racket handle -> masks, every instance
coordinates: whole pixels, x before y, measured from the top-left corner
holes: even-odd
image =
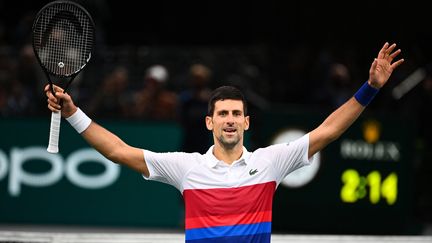
[[[58,147],[59,141],[60,126],[61,118],[61,112],[52,112],[50,130],[49,141],[47,151],[50,153],[58,153],[59,149]]]

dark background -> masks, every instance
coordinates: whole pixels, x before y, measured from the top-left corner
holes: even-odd
[[[391,89],[403,81],[418,68],[426,68],[429,76],[432,50],[430,44],[432,39],[431,14],[427,1],[317,1],[183,1],[152,1],[85,0],[79,1],[91,14],[97,27],[97,51],[86,75],[94,79],[93,88],[97,86],[103,73],[119,63],[124,52],[134,52],[141,46],[157,51],[158,55],[136,62],[127,57],[123,62],[132,69],[132,78],[141,79],[143,69],[156,60],[164,62],[173,72],[171,77],[182,79],[182,75],[175,72],[183,70],[191,63],[188,59],[206,61],[215,72],[215,86],[225,83],[237,69],[228,66],[233,59],[240,64],[247,63],[257,67],[261,75],[255,80],[246,81],[254,93],[272,103],[280,104],[286,107],[299,106],[308,110],[320,109],[327,113],[335,108],[322,93],[328,88],[325,70],[329,61],[346,64],[351,73],[354,92],[368,77],[368,70],[374,57],[385,42],[397,43],[406,62],[394,72],[390,81],[366,111],[408,117],[416,123],[415,145],[418,157],[413,163],[416,183],[413,189],[416,199],[415,217],[426,224],[432,223],[432,194],[430,189],[432,168],[430,108],[432,104],[432,91],[421,84],[417,86],[401,100],[391,98]],[[0,0],[0,46],[18,50],[30,40],[31,25],[35,13],[49,1],[36,0],[25,2]],[[47,116],[45,99],[39,98],[40,106],[38,111],[26,112],[3,116]],[[209,52],[217,51],[220,55],[210,61],[198,55],[202,50]],[[113,56],[111,63],[100,68],[97,64]],[[175,86],[171,89],[178,92],[182,85]],[[252,112],[258,108],[252,102]],[[254,141],[251,146],[259,145],[259,141]],[[18,56],[12,51],[10,57]]]
[[[344,1],[340,2],[330,1],[321,2],[305,1],[212,1],[208,2],[198,1],[145,1],[141,2],[129,1],[116,1],[82,0],[77,2],[82,3],[91,13],[94,19],[104,30],[107,43],[112,44],[181,44],[186,45],[207,44],[236,44],[241,45],[253,43],[262,43],[280,45],[285,45],[297,42],[319,46],[338,43],[357,43],[364,48],[376,47],[377,42],[395,41],[404,47],[417,42],[428,48],[426,38],[430,38],[430,12],[425,1]],[[16,1],[0,1],[2,18],[8,28],[16,26],[22,16],[29,12],[37,12],[47,1],[36,0],[23,3]]]

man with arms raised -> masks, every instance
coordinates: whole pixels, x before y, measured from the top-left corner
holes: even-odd
[[[56,97],[52,96],[48,86],[44,89],[48,97],[48,108],[53,111],[59,111],[90,145],[111,161],[128,166],[142,174],[146,179],[159,181],[175,186],[183,195],[185,203],[185,237],[187,242],[271,242],[272,200],[278,184],[291,172],[310,163],[313,155],[340,136],[358,117],[380,89],[388,80],[394,69],[402,63],[403,59],[393,62],[400,50],[394,51],[396,45],[386,43],[373,61],[369,71],[369,78],[353,97],[327,117],[323,123],[307,134],[291,143],[273,145],[250,152],[243,146],[244,132],[249,129],[250,118],[247,114],[246,100],[238,89],[226,85],[214,90],[209,102],[208,113],[205,119],[205,125],[213,134],[214,143],[205,154],[176,152],[166,153],[156,153],[148,150],[132,147],[125,143],[118,137],[94,122],[75,106],[70,96],[62,93],[60,88],[56,86]],[[63,107],[58,106],[59,100],[63,100]]]

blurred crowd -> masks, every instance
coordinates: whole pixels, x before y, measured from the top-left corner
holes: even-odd
[[[124,119],[173,121],[181,124],[189,136],[185,138],[183,151],[205,152],[208,147],[209,138],[203,122],[207,109],[207,102],[211,90],[220,85],[228,84],[240,87],[249,101],[252,113],[272,108],[273,104],[282,104],[288,107],[295,106],[328,113],[350,98],[368,77],[369,68],[374,56],[383,43],[377,41],[371,49],[365,50],[362,43],[325,43],[320,45],[296,42],[285,45],[256,44],[243,46],[217,45],[202,46],[112,45],[105,43],[102,35],[88,65],[72,84],[69,91],[78,105],[91,117],[98,119]],[[416,42],[402,44],[404,49],[401,55],[406,61],[393,75],[390,81],[368,108],[366,112],[386,113],[414,119],[418,127],[415,144],[418,151],[416,178],[418,185],[430,185],[430,175],[432,171],[432,136],[430,108],[432,104],[432,69],[422,49]],[[20,17],[18,22],[11,27],[0,19],[0,119],[23,117],[46,117],[49,112],[46,106],[46,99],[42,90],[47,81],[34,55],[30,37],[34,12]],[[432,222],[432,192],[418,189],[418,216]],[[398,85],[410,82],[416,84],[401,96],[395,96],[393,92]],[[421,71],[421,75],[409,76],[416,71]]]

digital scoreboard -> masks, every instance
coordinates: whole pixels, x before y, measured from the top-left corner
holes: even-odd
[[[304,167],[287,176],[277,189],[274,202],[273,217],[273,228],[274,232],[354,234],[416,234],[418,229],[412,219],[413,184],[411,180],[414,149],[415,124],[411,121],[391,116],[379,116],[367,114],[362,114],[358,120],[337,140],[332,143],[317,154],[312,165]],[[276,143],[287,142],[303,135],[320,125],[327,116],[301,112],[277,112],[265,114],[261,129],[262,141],[266,141],[267,145]]]

